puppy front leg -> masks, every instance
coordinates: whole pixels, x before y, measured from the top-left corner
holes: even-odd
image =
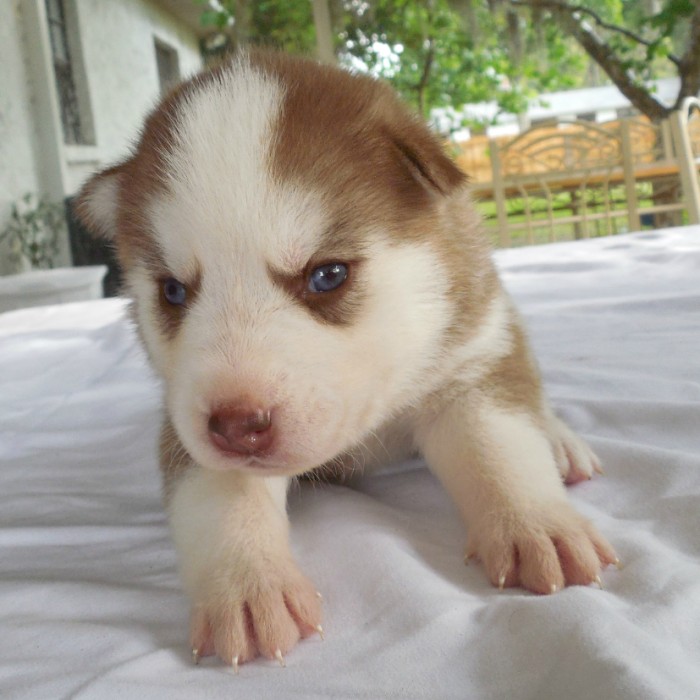
[[[467,555],[481,558],[491,582],[499,587],[520,585],[537,593],[550,593],[570,584],[586,585],[598,580],[601,567],[616,561],[615,552],[596,529],[569,504],[555,461],[548,435],[525,410],[501,408],[483,398],[470,403],[457,399],[419,428],[417,437],[424,456],[459,508],[468,528]]]
[[[234,472],[216,472],[193,466],[178,477],[177,482],[170,486],[169,517],[185,587],[192,600],[191,640],[194,657],[216,654],[234,667],[259,655],[283,661],[283,657],[299,639],[320,631],[321,607],[316,588],[298,569],[289,549],[289,526],[285,508],[287,479],[282,477],[265,478]]]

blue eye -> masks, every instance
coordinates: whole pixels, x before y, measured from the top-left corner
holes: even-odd
[[[313,269],[309,277],[308,290],[315,293],[319,293],[332,291],[340,287],[346,281],[348,274],[348,266],[343,263],[329,263]]]
[[[184,305],[186,301],[187,291],[184,284],[173,278],[167,278],[163,284],[163,294],[168,302],[173,305]]]

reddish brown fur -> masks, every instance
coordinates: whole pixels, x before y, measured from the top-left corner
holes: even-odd
[[[277,146],[274,153],[273,172],[281,181],[298,183],[321,194],[337,225],[328,231],[327,246],[330,251],[361,245],[362,231],[377,227],[399,241],[426,241],[436,250],[448,272],[445,284],[456,304],[454,321],[447,341],[462,341],[476,328],[501,286],[490,259],[490,250],[478,228],[478,219],[465,194],[466,179],[447,156],[439,140],[397,98],[387,86],[366,76],[359,76],[305,61],[271,53],[254,53],[253,62],[286,85],[285,102],[278,126]]]
[[[357,277],[361,273],[362,259],[350,260],[346,256],[337,255],[331,260],[310,261],[302,273],[289,275],[273,269],[269,271],[272,281],[282,288],[290,297],[312,313],[317,320],[336,325],[348,325],[360,310],[364,296],[362,292],[362,286],[357,284]],[[319,294],[308,291],[308,282],[311,271],[316,267],[330,262],[344,262],[348,267],[348,275],[343,285],[337,289]]]
[[[163,332],[165,336],[171,338],[175,336],[181,324],[187,309],[193,305],[199,292],[201,284],[201,274],[198,270],[195,275],[187,279],[178,281],[186,285],[186,302],[182,305],[174,305],[167,300],[164,293],[164,287],[169,276],[167,272],[163,272],[156,280],[154,287],[154,293],[158,296],[159,321]]]
[[[254,53],[251,62],[281,82],[286,91],[282,114],[276,127],[277,139],[273,165],[274,174],[285,182],[297,182],[326,195],[326,203],[338,221],[361,221],[388,226],[399,235],[403,235],[403,228],[416,214],[434,206],[437,192],[446,194],[465,181],[465,177],[446,156],[439,141],[398,100],[388,86],[375,80],[317,64],[312,67],[309,62],[272,53]]]
[[[511,347],[509,353],[499,359],[488,374],[481,380],[480,385],[487,388],[489,398],[506,409],[526,409],[536,422],[541,423],[544,412],[544,400],[538,368],[530,350],[525,332],[521,324],[512,320],[510,326]]]

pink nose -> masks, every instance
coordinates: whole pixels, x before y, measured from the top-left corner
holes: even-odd
[[[254,408],[249,406],[227,406],[213,411],[209,419],[208,426],[210,438],[214,445],[222,451],[247,456],[257,455],[267,451],[272,444],[274,435],[271,410],[267,409]]]

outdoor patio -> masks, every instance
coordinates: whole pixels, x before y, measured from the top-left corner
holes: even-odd
[[[458,164],[471,177],[473,193],[494,242],[501,247],[595,237],[649,228],[700,223],[700,191],[696,174],[700,163],[700,101],[690,98],[669,120],[656,124],[642,116],[598,124],[581,120],[534,127],[517,136],[492,138],[478,136],[458,144],[456,158]]]

